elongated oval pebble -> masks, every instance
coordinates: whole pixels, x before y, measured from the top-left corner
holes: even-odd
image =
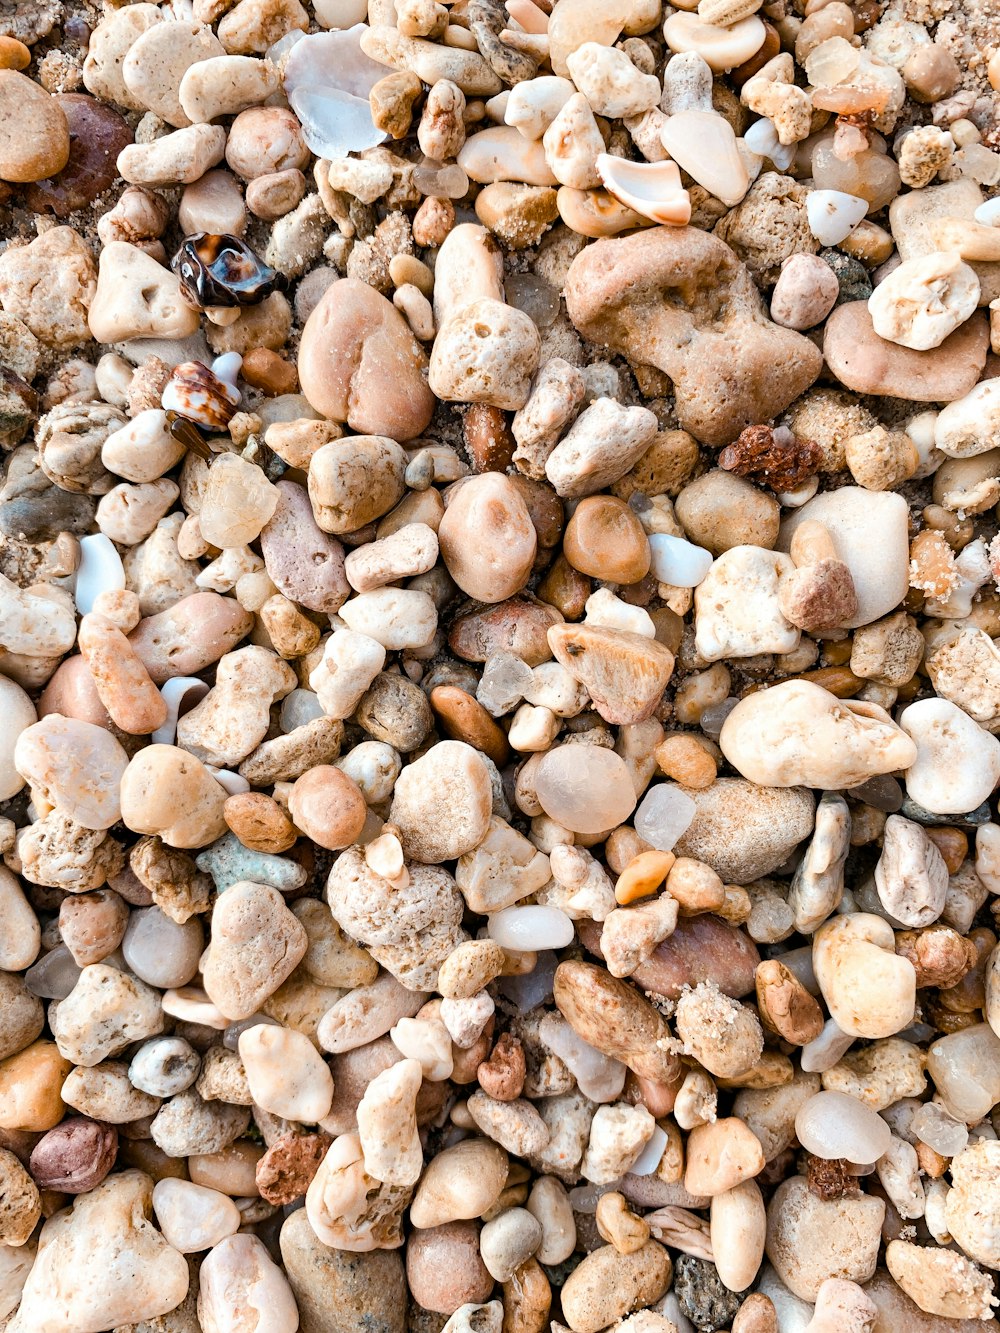
[[[889,1149],[891,1138],[890,1126],[875,1112],[853,1096],[834,1091],[821,1091],[808,1099],[800,1108],[795,1119],[796,1135],[805,1150],[825,1160],[844,1159],[857,1164],[872,1164]]]
[[[503,947],[519,951],[535,951],[563,948],[572,942],[574,934],[573,922],[559,909],[546,906],[528,905],[521,907],[510,907],[494,914],[489,918],[488,928],[490,937]]]

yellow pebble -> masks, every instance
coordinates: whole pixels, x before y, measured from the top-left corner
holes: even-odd
[[[638,853],[628,864],[618,879],[615,890],[616,901],[623,906],[653,893],[665,879],[676,859],[673,853],[655,850]]]
[[[0,35],[0,69],[23,70],[30,64],[31,53],[28,47],[18,40],[12,37]]]

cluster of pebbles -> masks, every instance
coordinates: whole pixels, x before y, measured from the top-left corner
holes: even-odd
[[[1000,29],[986,0],[420,0],[0,0],[0,1329],[13,1333],[999,1333],[1000,1209],[1000,540]]]

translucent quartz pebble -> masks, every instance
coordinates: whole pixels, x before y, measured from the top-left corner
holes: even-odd
[[[504,280],[504,288],[508,304],[521,310],[528,315],[539,329],[551,327],[559,313],[560,301],[559,293],[544,279],[529,273],[515,273],[507,276]]]
[[[498,989],[502,995],[522,1013],[529,1013],[552,996],[554,972],[559,960],[556,954],[550,951],[544,951],[538,954],[535,968],[529,973],[500,978]]]
[[[659,851],[670,851],[692,823],[697,809],[695,802],[679,788],[668,784],[659,784],[648,791],[635,813],[634,825],[637,833]]]
[[[807,194],[806,203],[807,216],[810,230],[823,246],[836,246],[848,236],[868,212],[869,204],[865,199],[836,190],[814,189]]]
[[[456,163],[443,165],[428,159],[422,164],[415,167],[413,174],[413,182],[416,189],[423,195],[438,198],[460,199],[467,193],[469,186],[469,179],[465,171]]]
[[[822,1073],[836,1065],[853,1043],[854,1038],[842,1031],[833,1019],[828,1019],[819,1035],[803,1047],[800,1058],[803,1071],[808,1072]]]
[[[938,1039],[929,1048],[927,1070],[946,1106],[955,1117],[969,1124],[976,1123],[1000,1101],[1000,1040],[987,1024],[978,1024]]]
[[[984,225],[995,226],[1000,225],[1000,195],[983,203],[974,211],[974,220]]]
[[[911,1131],[924,1143],[943,1156],[951,1157],[956,1155],[968,1145],[969,1137],[967,1126],[950,1114],[945,1107],[933,1101],[920,1105],[911,1119]]]
[[[111,539],[102,534],[80,537],[80,563],[76,574],[75,598],[80,615],[92,612],[98,594],[104,591],[124,589],[126,585],[123,563]]]
[[[531,668],[520,658],[507,652],[498,652],[487,659],[476,693],[477,700],[495,718],[513,710],[531,686],[533,678]]]
[[[790,167],[795,156],[797,144],[782,145],[772,121],[767,118],[761,118],[749,127],[743,137],[746,147],[753,153],[763,158],[769,158],[780,172]]]
[[[387,137],[372,121],[368,97],[371,87],[388,73],[386,67],[365,55],[360,46],[360,38],[368,29],[366,24],[356,24],[352,28],[309,35],[296,42],[286,60],[283,78],[284,90],[290,105],[301,123],[306,144],[319,157],[333,159],[377,145]]]
[[[225,1029],[223,1036],[223,1044],[226,1048],[234,1051],[238,1050],[239,1037],[244,1032],[255,1026],[262,1025],[282,1026],[277,1020],[265,1014],[257,1013],[229,1024]]]
[[[535,784],[538,799],[545,813],[571,831],[592,834],[613,829],[627,819],[635,807],[635,791],[627,766],[621,758],[611,750],[578,744],[567,744],[544,755],[536,771]],[[695,807],[686,797],[692,813],[676,836],[680,835],[691,821]]]
[[[701,716],[701,726],[706,736],[717,742],[723,726],[727,718],[740,701],[736,698],[730,697],[717,704],[712,704],[705,708]]]
[[[825,1160],[844,1159],[857,1164],[869,1164],[878,1160],[889,1148],[891,1137],[890,1127],[876,1112],[854,1097],[836,1091],[821,1091],[808,1099],[800,1108],[795,1119],[796,1135],[805,1150]]]
[[[172,745],[175,740],[178,717],[191,708],[207,694],[209,688],[206,683],[195,677],[176,677],[165,682],[159,690],[167,706],[167,716],[162,726],[152,733],[151,740],[152,744],[163,744]]]
[[[870,779],[858,787],[849,790],[846,795],[889,813],[899,812],[903,803],[903,792],[900,783],[890,775],[884,774]]]
[[[40,998],[62,1000],[71,992],[81,974],[81,968],[75,963],[67,946],[61,945],[53,949],[26,971],[24,978],[27,989]]]
[[[280,725],[283,732],[287,734],[315,719],[325,715],[317,693],[304,689],[295,689],[282,701],[280,712]]]
[[[519,951],[555,950],[565,947],[573,941],[574,929],[571,919],[557,908],[535,905],[528,906],[507,908],[490,916],[488,922],[488,935],[504,948]]]
[[[653,1173],[659,1164],[667,1144],[667,1133],[657,1125],[639,1156],[630,1168],[630,1175],[646,1176]]]
[[[711,566],[713,558],[710,552],[684,539],[666,534],[655,534],[648,538],[652,559],[650,569],[659,581],[678,587],[691,588],[697,587],[705,578]]]
[[[557,1014],[549,1014],[539,1024],[539,1035],[545,1044],[567,1067],[576,1079],[581,1092],[592,1101],[603,1103],[614,1101],[621,1093],[624,1086],[627,1070],[625,1065],[597,1050],[576,1033],[567,1021]]]

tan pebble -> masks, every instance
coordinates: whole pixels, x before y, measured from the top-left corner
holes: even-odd
[[[84,721],[53,714],[20,732],[15,748],[15,763],[19,771],[45,799],[85,828],[109,829],[120,816],[118,787],[127,766],[127,756],[115,738],[102,728]]]
[[[846,1196],[830,1202],[823,1201],[811,1192],[804,1177],[797,1176],[782,1182],[768,1204],[766,1252],[783,1283],[802,1300],[815,1301],[822,1283],[833,1276],[864,1284],[874,1274],[878,1256],[881,1226],[885,1211],[885,1202],[869,1195]]]
[[[7,65],[0,68],[0,179],[20,183],[42,180],[61,171],[69,159],[70,144],[68,123],[64,111],[46,91],[31,79]]]
[[[147,735],[163,724],[166,718],[167,706],[140,659],[122,631],[104,616],[93,612],[83,617],[79,632],[79,648],[94,678],[98,695],[115,724],[128,734]]]
[[[627,584],[639,582],[648,571],[650,560],[649,543],[635,512],[625,503],[610,496],[592,496],[586,498],[577,506],[566,527],[563,550],[570,564],[584,574],[612,582]]]
[[[31,60],[31,53],[29,48],[15,38],[7,35],[0,37],[0,69],[6,69],[20,71],[27,67]]]
[[[298,778],[291,790],[288,803],[289,812],[297,827],[321,846],[333,850],[338,850],[355,842],[363,829],[368,813],[364,798],[356,783],[339,769],[328,765],[321,765],[311,769]]]
[[[610,1245],[591,1251],[572,1272],[562,1288],[561,1297],[564,1317],[573,1333],[597,1333],[634,1310],[648,1307],[660,1298],[668,1288],[672,1272],[672,1265],[666,1249],[651,1239],[631,1254],[621,1255]]]
[[[38,1189],[34,1181],[11,1151],[0,1149],[0,1197],[4,1201],[0,1210],[0,1238],[5,1246],[20,1247],[28,1241],[41,1215],[41,1203]]]
[[[607,721],[621,725],[638,723],[650,717],[659,702],[674,665],[673,654],[661,644],[644,636],[624,631],[596,626],[563,624],[554,626],[548,631],[548,642],[555,657],[588,691],[598,712]]]
[[[503,730],[496,724],[483,707],[473,696],[455,686],[438,686],[431,691],[430,698],[431,707],[450,738],[465,742],[482,751],[500,767],[505,763],[509,755],[509,749]]]
[[[0,1062],[0,1129],[43,1132],[54,1127],[64,1117],[65,1109],[61,1096],[61,1088],[72,1067],[72,1061],[62,1056],[54,1041],[41,1040],[35,1042],[22,1051]]]
[[[450,860],[472,850],[487,834],[492,807],[492,788],[486,764],[476,750],[462,742],[449,740],[440,742],[403,770],[396,782],[389,819],[399,830],[404,850],[408,857],[429,864]]]
[[[174,746],[152,745],[139,752],[131,762],[121,781],[122,818],[132,831],[160,835],[168,845],[182,847],[202,847],[221,836],[226,827],[222,811],[228,794],[195,756]]]
[[[439,1226],[448,1222],[481,1217],[495,1202],[506,1182],[508,1167],[507,1153],[495,1143],[485,1138],[471,1138],[463,1141],[437,1154],[426,1167],[411,1205],[410,1218],[413,1226],[421,1229]]]
[[[512,483],[503,474],[490,472],[461,482],[447,505],[438,533],[442,557],[451,576],[468,595],[487,602],[503,602],[523,587],[530,573],[537,547],[537,538],[527,507]]]
[[[270,887],[243,882],[230,887],[217,900],[213,910],[211,942],[201,964],[205,988],[213,1003],[231,1020],[244,1018],[257,1011],[288,977],[309,947],[306,931],[285,905],[279,893]]]
[[[666,1022],[647,1000],[629,984],[612,977],[603,969],[590,963],[561,963],[555,974],[554,994],[557,1007],[578,1034],[605,1054],[622,1061],[638,1075],[668,1084],[677,1081],[680,1068],[679,1059],[658,1043],[667,1039]]]
[[[126,87],[139,104],[173,126],[182,128],[191,124],[191,119],[182,106],[179,91],[184,74],[196,63],[222,56],[225,50],[211,29],[200,23],[158,23],[145,30],[130,47],[121,67],[121,75]],[[207,121],[214,117],[198,117]]]
[[[323,531],[335,533],[351,532],[382,516],[402,498],[405,490],[406,455],[394,439],[379,435],[357,435],[344,440],[331,441],[321,446],[313,456],[309,469],[308,488],[316,522]]]
[[[277,854],[286,850],[293,845],[296,839],[296,830],[280,805],[272,798],[261,792],[247,792],[231,796],[225,803],[223,814],[227,824],[245,846],[251,850]]]

